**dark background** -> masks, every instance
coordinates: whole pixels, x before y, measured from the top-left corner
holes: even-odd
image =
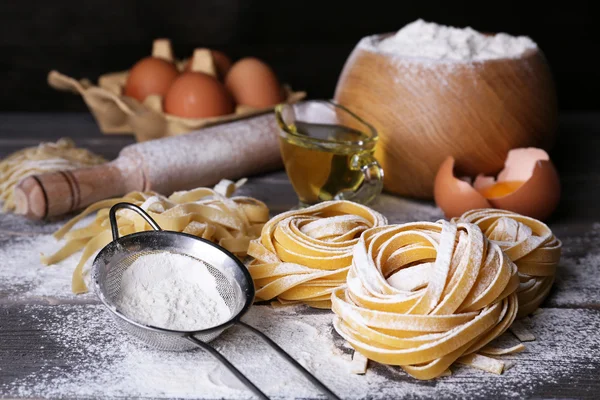
[[[600,108],[600,69],[596,61],[600,49],[597,30],[592,27],[599,17],[592,9],[591,1],[532,2],[507,0],[473,1],[458,0],[332,1],[187,0],[183,1],[155,0],[151,1],[71,0],[61,2],[2,0],[0,4],[0,111],[86,111],[82,98],[50,89],[45,81],[48,71],[56,69],[70,76],[95,80],[102,73],[127,69],[137,60],[149,54],[153,38],[167,37],[172,40],[177,58],[188,57],[194,47],[205,46],[223,50],[234,58],[250,55],[259,57],[270,63],[282,80],[299,90],[306,90],[311,98],[331,98],[340,71],[349,53],[360,38],[370,34],[395,31],[417,18],[460,27],[469,26],[481,31],[504,32],[532,37],[546,54],[556,80],[561,110],[592,110]]]

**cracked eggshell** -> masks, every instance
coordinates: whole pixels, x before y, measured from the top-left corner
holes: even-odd
[[[441,165],[436,176],[434,183],[434,198],[436,203],[442,210],[447,218],[452,218],[460,216],[467,210],[492,207],[490,203],[467,181],[456,178],[454,174],[455,159],[449,155]]]
[[[541,220],[547,219],[559,204],[561,191],[559,175],[548,154],[543,150],[535,148],[524,148],[510,150],[504,168],[499,174],[496,182],[509,181],[521,181],[525,182],[517,190],[505,196],[489,199],[493,207],[507,210]]]
[[[444,212],[447,218],[457,217],[469,210],[479,208],[490,207],[508,210],[532,217],[541,220],[548,218],[557,207],[560,199],[560,180],[556,169],[545,151],[535,148],[521,148],[509,151],[504,168],[496,178],[481,175],[477,177],[472,185],[454,176],[454,159],[450,156],[442,163],[435,178],[434,195],[436,203]],[[513,181],[524,182],[521,186],[512,192],[504,196],[486,199],[479,191],[500,182],[510,182]]]

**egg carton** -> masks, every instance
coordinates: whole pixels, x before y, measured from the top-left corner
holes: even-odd
[[[122,95],[129,71],[116,72],[105,74],[99,77],[97,86],[87,79],[78,80],[54,70],[48,74],[48,82],[50,86],[58,90],[72,92],[81,95],[97,122],[101,131],[105,134],[122,134],[133,133],[137,141],[145,141],[167,136],[174,136],[207,127],[273,111],[274,107],[256,108],[241,105],[237,105],[234,113],[217,117],[190,119],[167,114],[162,109],[162,97],[157,95],[148,96],[142,104],[137,99]],[[285,103],[292,103],[302,100],[307,93],[293,91],[289,85],[283,85]],[[189,60],[176,61],[177,69],[183,70]]]

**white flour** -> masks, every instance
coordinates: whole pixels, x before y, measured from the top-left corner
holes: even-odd
[[[57,250],[57,240],[50,235],[20,236],[15,236],[8,237],[9,244],[0,247],[0,304],[4,299],[2,292],[6,293],[7,298],[10,302],[21,300],[31,302],[54,302],[59,299],[77,302],[85,302],[94,301],[95,297],[93,293],[77,296],[73,295],[71,291],[71,276],[77,264],[80,253],[52,266],[42,265],[40,261],[40,253],[51,254]]]
[[[40,263],[40,254],[48,255],[55,252],[60,246],[56,239],[49,234],[57,230],[63,224],[59,222],[51,223],[38,223],[29,221],[13,214],[3,214],[2,219],[2,226],[0,230],[0,238],[3,242],[0,248],[0,303],[7,301],[42,302],[55,303],[59,301],[78,302],[96,302],[96,296],[92,293],[76,296],[71,291],[71,277],[81,255],[81,251],[53,266],[46,266]],[[88,224],[94,216],[86,217],[75,226],[79,227]],[[89,270],[95,257],[90,257],[83,270]]]
[[[530,38],[523,36],[516,37],[503,33],[487,36],[469,27],[461,29],[426,22],[420,19],[405,26],[394,35],[383,40],[375,45],[379,51],[393,54],[399,56],[432,60],[466,62],[519,57],[529,50],[538,48],[536,44]]]
[[[439,398],[452,399],[480,398],[483,390],[491,398],[521,398],[544,397],[541,393],[554,393],[558,397],[568,398],[569,387],[564,383],[591,374],[583,370],[597,368],[600,358],[597,348],[600,344],[600,319],[596,310],[548,309],[524,322],[538,339],[528,343],[525,352],[501,358],[514,361],[514,366],[500,376],[459,365],[452,367],[453,375],[428,382],[415,380],[398,368],[371,363],[366,375],[358,376],[349,372],[351,353],[331,327],[331,312],[312,311],[303,306],[274,309],[269,306],[253,306],[243,319],[266,333],[343,399]],[[28,350],[33,358],[43,354],[49,361],[43,365],[37,364],[0,384],[1,397],[61,398],[132,398],[249,399],[251,395],[241,384],[209,355],[201,351],[169,352],[152,350],[115,327],[101,305],[76,305],[44,306],[38,305],[14,309],[10,312],[34,331],[40,347]],[[257,337],[241,329],[231,328],[212,343],[270,397],[280,399],[318,399],[320,393]],[[516,339],[507,333],[501,340],[505,346],[515,345]],[[11,371],[11,365],[0,365],[0,371]]]
[[[218,292],[215,280],[204,264],[191,257],[168,252],[160,252],[141,256],[123,273],[117,307],[123,314],[140,323],[168,329],[186,331],[198,330],[216,326],[228,320],[232,313]]]

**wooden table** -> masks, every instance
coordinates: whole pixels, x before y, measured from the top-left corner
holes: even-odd
[[[555,286],[541,312],[522,321],[538,339],[528,343],[526,352],[507,357],[515,364],[500,377],[461,366],[453,368],[452,376],[426,382],[415,381],[398,369],[372,363],[366,376],[352,375],[342,367],[349,361],[349,351],[330,326],[331,313],[298,307],[288,310],[256,305],[247,319],[270,335],[344,398],[583,398],[598,398],[600,365],[600,211],[598,196],[600,192],[600,113],[570,113],[561,117],[561,136],[554,157],[563,181],[563,201],[549,225],[565,244]],[[93,295],[72,296],[68,289],[73,261],[54,267],[40,267],[38,257],[40,251],[51,252],[57,246],[49,235],[65,221],[31,222],[10,214],[0,214],[0,398],[93,398],[248,397],[247,391],[228,388],[237,384],[203,352],[161,353],[146,348],[116,329]],[[88,114],[0,114],[0,158],[20,148],[65,136],[109,158],[115,157],[121,147],[132,142],[128,136],[102,136]],[[316,398],[319,394],[297,375],[282,375],[285,365],[259,343],[232,328],[214,343],[271,396],[280,398],[296,392],[303,398]],[[267,202],[274,214],[291,208],[297,200],[283,172],[253,178],[241,191]],[[437,219],[442,214],[431,204],[384,195],[373,205],[393,222]]]

